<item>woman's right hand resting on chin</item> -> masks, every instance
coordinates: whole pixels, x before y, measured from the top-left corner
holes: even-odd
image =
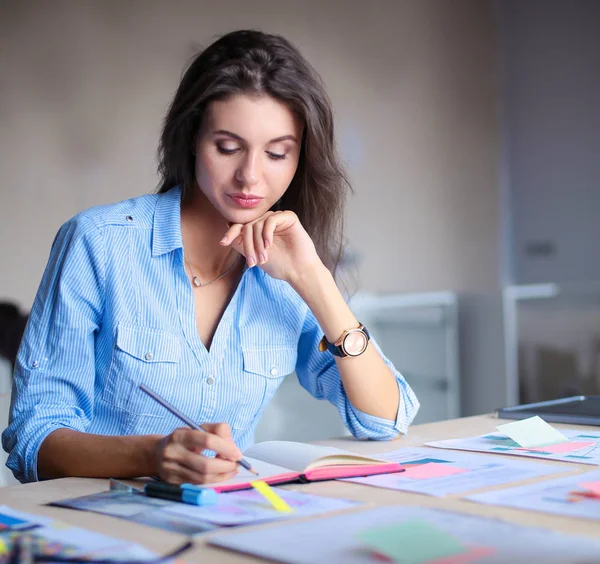
[[[156,454],[157,475],[166,482],[174,484],[189,483],[200,484],[223,481],[234,477],[238,470],[236,461],[242,459],[242,454],[233,441],[229,425],[224,422],[214,424],[203,424],[202,427],[206,432],[185,428],[178,428],[158,442]],[[209,457],[201,454],[204,450],[210,450],[216,453],[216,457]]]

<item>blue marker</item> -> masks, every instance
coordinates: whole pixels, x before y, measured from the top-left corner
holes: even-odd
[[[175,485],[163,483],[147,483],[144,488],[145,495],[152,497],[176,501],[199,506],[212,505],[216,504],[218,495],[214,489],[197,486],[190,484]]]

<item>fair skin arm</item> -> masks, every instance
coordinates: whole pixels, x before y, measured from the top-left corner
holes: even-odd
[[[232,441],[230,428],[226,423],[202,425],[206,432],[184,428],[178,429],[169,435],[119,436],[106,436],[89,434],[65,428],[54,431],[45,439],[38,453],[38,475],[40,479],[49,479],[67,476],[128,478],[155,475],[170,483],[205,483],[221,481],[233,477],[237,472],[236,460],[241,459],[241,453]],[[218,453],[216,459],[197,455],[206,448]]]
[[[221,242],[222,245],[231,245],[244,255],[249,265],[255,263],[272,277],[287,281],[303,299],[315,316],[330,342],[335,342],[346,329],[358,327],[359,323],[346,303],[331,274],[318,257],[313,243],[293,211],[268,212],[253,222],[244,225],[238,224],[232,225]],[[369,346],[363,354],[357,357],[335,358],[344,388],[349,399],[356,408],[368,414],[394,421],[397,415],[400,397],[396,379],[374,347]]]

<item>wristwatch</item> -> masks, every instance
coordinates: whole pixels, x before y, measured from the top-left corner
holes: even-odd
[[[369,332],[363,324],[360,324],[358,328],[349,329],[344,331],[339,339],[334,343],[330,343],[324,336],[318,345],[321,352],[328,350],[336,356],[343,358],[349,356],[355,357],[361,355],[367,348],[370,338]]]

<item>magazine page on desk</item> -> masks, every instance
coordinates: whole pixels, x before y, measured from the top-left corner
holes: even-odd
[[[278,484],[299,480],[311,481],[374,475],[384,473],[400,472],[404,470],[400,464],[376,458],[364,456],[337,448],[287,441],[268,441],[254,445],[245,451],[244,456],[260,474],[256,476],[241,468],[236,477],[227,481],[208,486],[222,492],[251,487],[250,481],[261,480],[271,484]]]

